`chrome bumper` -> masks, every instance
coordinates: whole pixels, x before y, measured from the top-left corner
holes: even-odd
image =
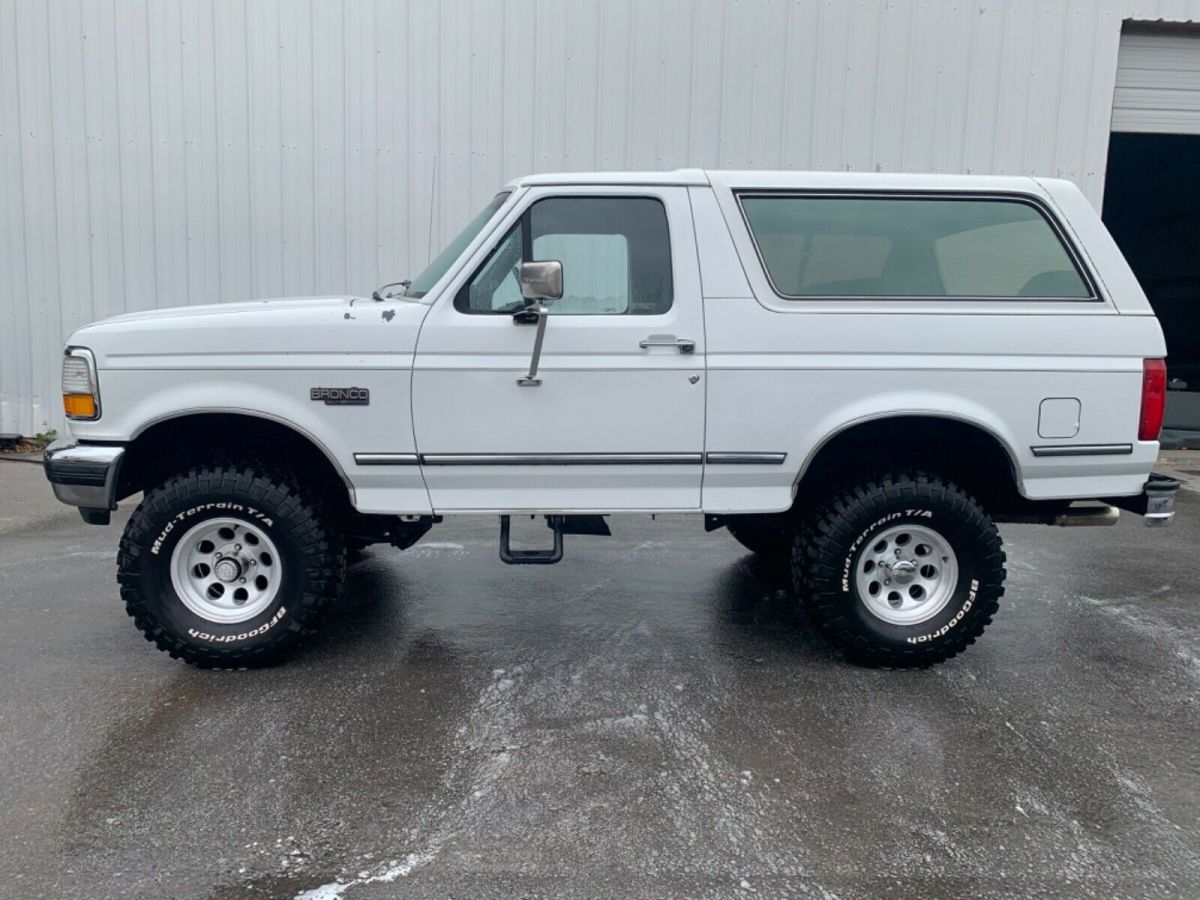
[[[116,509],[117,476],[126,449],[119,445],[81,444],[71,438],[61,438],[48,446],[43,453],[43,465],[46,476],[53,488],[55,495],[61,502],[82,508],[86,521],[107,519],[107,512]],[[89,516],[86,511],[97,511],[105,514]]]
[[[1175,514],[1173,507],[1175,496],[1182,484],[1176,479],[1156,473],[1152,473],[1145,485],[1142,494],[1133,497],[1111,498],[1105,501],[1143,517],[1145,526],[1160,527],[1171,525]]]
[[[1152,474],[1144,489],[1144,495],[1146,499],[1146,510],[1143,515],[1146,526],[1169,526],[1176,515],[1173,508],[1175,495],[1182,484],[1177,480],[1167,476]]]

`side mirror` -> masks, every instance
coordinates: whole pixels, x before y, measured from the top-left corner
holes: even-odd
[[[517,379],[517,385],[525,387],[539,387],[542,382],[537,373],[546,326],[548,309],[545,304],[549,301],[561,299],[563,292],[562,265],[558,260],[522,262],[519,269],[518,280],[523,297],[530,305],[513,316],[515,324],[536,322],[537,330],[528,374]]]
[[[563,296],[563,286],[562,263],[556,260],[522,262],[520,267],[518,279],[523,299],[533,301],[558,300]]]

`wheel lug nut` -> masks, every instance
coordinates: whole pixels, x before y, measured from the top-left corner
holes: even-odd
[[[236,544],[235,543],[234,548],[236,551],[240,551],[242,549],[242,545],[240,544]]]
[[[241,584],[245,584],[246,582],[246,577],[245,579],[244,577],[239,579],[239,583]]]

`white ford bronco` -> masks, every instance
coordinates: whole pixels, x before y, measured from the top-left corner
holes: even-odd
[[[921,666],[947,659],[977,639],[997,610],[1006,572],[997,521],[1106,526],[1127,509],[1154,525],[1170,522],[1176,481],[1152,475],[1165,399],[1164,339],[1145,295],[1095,212],[1072,183],[1033,178],[687,170],[669,173],[541,175],[505,187],[421,274],[362,297],[332,297],[186,307],[118,316],[71,334],[63,362],[63,395],[72,435],[45,451],[45,472],[60,500],[80,507],[85,522],[106,525],[120,500],[142,493],[119,544],[118,581],[128,614],[157,647],[198,666],[243,667],[279,658],[334,606],[349,554],[370,543],[409,548],[447,514],[498,514],[500,558],[509,564],[547,564],[563,558],[564,535],[607,535],[609,513],[691,513],[760,554],[790,563],[797,597],[848,659],[874,666]],[[513,549],[508,538],[512,515],[546,516],[546,549]]]

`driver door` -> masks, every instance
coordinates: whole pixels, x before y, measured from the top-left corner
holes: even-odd
[[[422,470],[435,511],[539,511],[695,510],[700,508],[705,391],[702,304],[687,188],[644,186],[549,186],[529,190],[496,233],[499,237],[479,251],[436,303],[423,323],[413,366],[413,416]],[[550,303],[536,385],[527,382],[537,323],[517,314],[524,306],[517,278],[521,261],[557,259],[563,266],[563,298]]]

